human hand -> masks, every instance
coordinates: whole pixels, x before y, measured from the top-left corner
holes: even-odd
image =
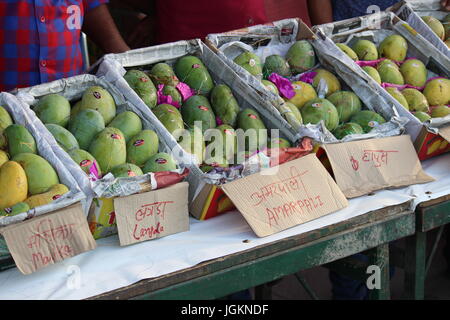
[[[134,49],[137,48],[145,47],[149,46],[153,44],[155,40],[155,19],[151,16],[147,16],[138,23],[134,29],[127,38],[127,42],[130,47]]]
[[[450,10],[450,0],[441,0],[441,6],[443,10],[449,12]]]

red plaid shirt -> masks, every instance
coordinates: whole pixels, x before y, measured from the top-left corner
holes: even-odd
[[[107,0],[25,0],[18,1],[9,0],[0,0],[0,91],[8,91],[17,87],[26,87],[75,75],[83,72],[83,64],[80,43],[80,35],[83,18],[85,12],[107,2]]]

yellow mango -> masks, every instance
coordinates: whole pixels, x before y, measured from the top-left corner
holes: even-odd
[[[64,184],[56,184],[47,191],[47,192],[31,196],[31,197],[27,198],[24,202],[28,204],[31,209],[37,207],[48,204],[59,198],[66,193],[70,191],[69,190]]]
[[[8,161],[0,167],[0,210],[10,207],[20,202],[22,202],[26,199],[28,192],[28,184],[25,172],[23,168],[16,162],[12,161]]]
[[[8,161],[9,161],[9,159],[8,155],[5,151],[1,150],[0,151],[0,167]]]

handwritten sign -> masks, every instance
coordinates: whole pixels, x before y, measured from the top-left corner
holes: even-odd
[[[430,182],[434,179],[425,174],[411,140],[409,136],[404,135],[379,139],[373,139],[350,142],[346,143],[330,144],[322,146],[326,152],[331,165],[336,182],[347,198],[352,198],[364,195],[377,190],[394,187],[399,187],[422,183]]]
[[[124,246],[144,241],[156,239],[164,236],[189,230],[188,195],[188,182],[182,182],[170,187],[125,197],[114,198],[114,204],[120,244]]]
[[[332,178],[314,154],[281,165],[278,171],[271,175],[258,173],[226,184],[222,187],[224,191],[237,207],[257,236],[264,237],[323,216],[348,206],[348,202]]]
[[[3,228],[1,231],[6,241],[9,250],[19,270],[24,274],[30,274],[38,270],[89,250],[96,248],[96,243],[92,236],[80,203],[67,208]]]

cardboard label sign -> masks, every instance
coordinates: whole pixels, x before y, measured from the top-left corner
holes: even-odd
[[[323,216],[348,206],[348,201],[338,187],[335,182],[314,154],[283,164],[276,168],[270,169],[226,184],[221,187],[244,217],[257,236],[264,237]],[[275,173],[272,169],[279,169]]]
[[[124,246],[165,236],[189,230],[188,193],[188,182],[184,182],[162,189],[134,195],[126,197],[114,198],[114,204],[120,245]]]
[[[439,128],[439,135],[445,139],[446,141],[450,142],[450,125],[448,126],[447,126]]]
[[[335,179],[338,185],[347,198],[352,198],[364,195],[374,191],[392,187],[398,187],[430,182],[435,180],[426,174],[423,170],[411,140],[408,135],[392,137],[357,141],[338,144],[331,144],[322,146],[326,152],[332,168]]]
[[[30,274],[38,270],[66,259],[96,248],[96,243],[92,236],[85,216],[80,203],[75,205],[16,224],[8,226],[2,229],[1,232],[5,239],[9,250],[19,270],[24,274]]]

